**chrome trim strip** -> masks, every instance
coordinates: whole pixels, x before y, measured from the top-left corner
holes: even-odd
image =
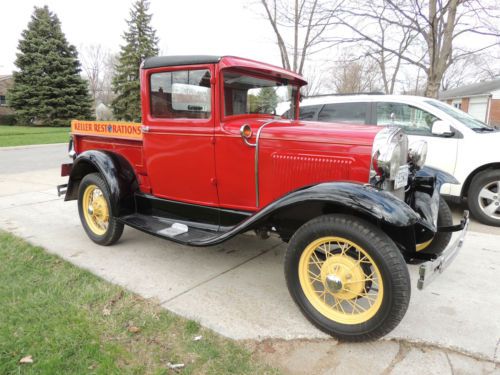
[[[255,171],[255,179],[256,201],[256,206],[258,209],[259,205],[260,196],[259,191],[259,142],[261,133],[264,127],[265,127],[270,124],[275,123],[282,123],[289,122],[291,121],[276,120],[272,120],[263,124],[258,130],[256,135],[255,150],[255,167],[254,165]]]

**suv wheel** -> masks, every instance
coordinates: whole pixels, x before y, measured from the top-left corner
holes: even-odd
[[[475,218],[479,220],[481,223],[494,226],[500,226],[500,170],[487,170],[477,174],[472,181],[468,193],[468,202],[469,208]]]

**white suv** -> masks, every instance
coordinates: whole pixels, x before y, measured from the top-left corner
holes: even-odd
[[[332,95],[304,99],[300,106],[300,118],[305,120],[343,123],[347,125],[368,124],[379,126],[395,125],[401,127],[407,134],[411,143],[418,140],[426,140],[428,145],[427,165],[435,167],[454,175],[460,184],[443,186],[441,194],[457,200],[467,198],[469,209],[478,220],[489,225],[500,226],[500,131],[493,128],[475,119],[466,113],[440,101],[424,97],[396,95]]]

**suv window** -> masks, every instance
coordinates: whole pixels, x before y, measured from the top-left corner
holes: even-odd
[[[191,118],[206,119],[210,118],[211,110],[211,97],[210,74],[209,70],[205,69],[201,70],[192,70],[155,73],[151,75],[150,80],[151,116],[159,118]]]
[[[318,111],[322,106],[323,105],[309,105],[311,106],[306,106],[300,107],[299,119],[302,120],[315,120],[316,118],[316,114]]]
[[[432,135],[432,125],[438,118],[428,112],[410,105],[399,103],[377,103],[376,112],[377,116],[376,123],[380,126],[386,126],[393,125],[401,127],[407,134],[420,135]]]
[[[323,108],[319,114],[318,119],[320,121],[333,122],[351,124],[366,124],[367,119],[368,107],[368,103],[364,102],[359,102],[355,103],[336,103],[326,104]]]

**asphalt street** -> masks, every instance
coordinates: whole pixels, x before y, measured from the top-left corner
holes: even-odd
[[[500,228],[492,228],[473,222],[462,253],[448,270],[424,291],[415,289],[417,267],[410,267],[413,284],[411,304],[406,316],[396,330],[379,342],[368,344],[340,344],[318,331],[305,320],[290,298],[284,281],[282,260],[286,245],[276,238],[263,241],[252,235],[242,235],[226,243],[210,248],[190,248],[153,237],[127,227],[122,238],[115,246],[101,247],[88,240],[81,226],[75,202],[65,202],[57,196],[55,186],[67,180],[58,176],[60,164],[67,161],[67,145],[48,146],[0,149],[0,228],[21,236],[55,254],[112,282],[123,286],[147,298],[155,298],[167,309],[192,319],[228,337],[267,343],[271,338],[275,353],[282,355],[283,363],[300,362],[301,353],[315,347],[317,352],[334,350],[345,355],[336,359],[341,362],[353,353],[365,350],[380,362],[380,373],[421,373],[421,362],[428,360],[452,373],[461,368],[466,373],[499,373],[500,318],[498,312],[500,305]],[[293,345],[295,349],[283,350],[283,341]],[[454,212],[457,218],[462,208],[454,206]],[[299,373],[282,365],[287,372]],[[281,363],[277,356],[272,360]],[[326,370],[317,373],[333,373]]]

